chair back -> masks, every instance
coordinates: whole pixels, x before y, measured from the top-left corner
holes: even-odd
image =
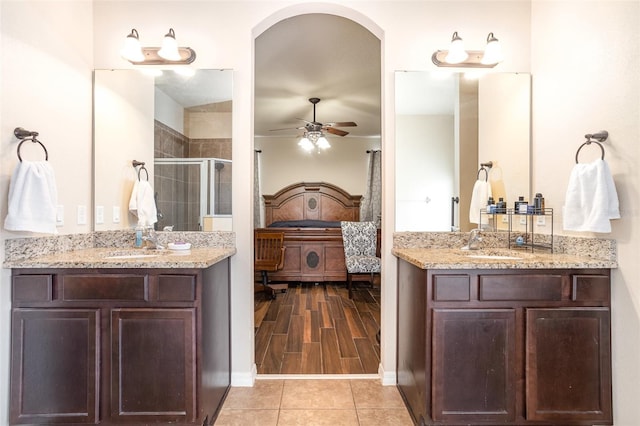
[[[284,239],[284,232],[255,232],[254,251],[255,255],[254,260],[255,264],[254,266],[256,271],[275,271],[282,268],[284,261],[284,254],[285,248],[283,243]]]
[[[377,229],[374,222],[358,222],[342,221],[341,224],[342,235],[345,257],[354,256],[376,256]]]

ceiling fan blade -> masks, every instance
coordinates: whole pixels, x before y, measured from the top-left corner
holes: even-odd
[[[325,131],[329,133],[340,136],[344,136],[350,133],[339,129],[338,129],[331,127],[326,127],[328,128],[324,128]]]
[[[269,131],[276,131],[293,130],[297,130],[304,129],[304,127],[291,127],[287,128],[283,128],[273,129],[269,129]]]
[[[355,127],[358,125],[354,122],[335,122],[333,123],[326,123],[325,126],[336,127]]]

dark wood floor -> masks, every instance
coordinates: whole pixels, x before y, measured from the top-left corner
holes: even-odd
[[[369,288],[359,287],[355,290],[353,299],[349,300],[344,283],[309,284],[290,285],[284,294],[276,290],[276,300],[271,300],[262,293],[255,293],[255,357],[258,374],[377,374],[381,350],[376,335],[380,328],[380,287]]]

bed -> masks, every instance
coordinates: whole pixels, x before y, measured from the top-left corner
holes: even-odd
[[[359,221],[361,195],[352,195],[333,184],[322,182],[302,182],[290,185],[271,195],[263,195],[265,206],[265,228],[255,229],[255,233],[280,231],[284,233],[285,259],[283,268],[279,271],[268,274],[272,282],[307,282],[346,281],[346,270],[340,225],[340,221]]]

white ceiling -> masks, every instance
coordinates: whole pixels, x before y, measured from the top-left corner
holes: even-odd
[[[281,21],[264,32],[255,41],[255,95],[254,132],[256,136],[269,137],[296,137],[302,132],[294,129],[306,124],[299,119],[313,121],[313,108],[308,99],[316,96],[322,100],[316,107],[316,121],[324,123],[354,121],[358,126],[340,128],[351,133],[344,137],[381,137],[380,101],[381,81],[381,64],[380,41],[366,29],[353,21],[337,16],[325,14],[308,14],[294,17]],[[272,131],[272,129],[291,128],[284,131]],[[328,135],[333,139],[339,136]]]

